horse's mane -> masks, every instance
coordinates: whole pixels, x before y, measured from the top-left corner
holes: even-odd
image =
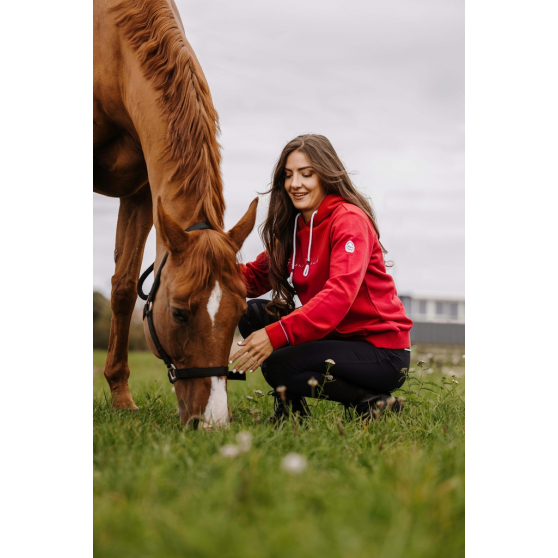
[[[167,139],[167,156],[178,164],[172,179],[180,175],[183,182],[182,188],[176,192],[177,196],[193,197],[197,203],[194,218],[202,216],[217,230],[223,230],[225,206],[220,168],[221,156],[217,136],[219,130],[218,115],[213,105],[208,85],[178,25],[173,12],[166,0],[124,0],[113,9],[117,12],[116,23],[137,55],[145,76],[160,93],[159,104],[168,122]]]

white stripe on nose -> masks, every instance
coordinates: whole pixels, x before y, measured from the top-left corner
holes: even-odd
[[[211,377],[211,391],[204,415],[204,424],[202,424],[202,428],[207,427],[211,428],[212,427],[228,426],[229,422],[228,411],[228,404],[226,386],[226,378]]]
[[[222,291],[217,280],[209,298],[207,306],[207,310],[214,327],[214,320],[216,315],[219,308],[222,295]]]

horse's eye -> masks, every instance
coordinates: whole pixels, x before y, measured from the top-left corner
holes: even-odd
[[[187,323],[188,319],[188,311],[175,308],[171,309],[173,319],[177,322],[181,324]]]

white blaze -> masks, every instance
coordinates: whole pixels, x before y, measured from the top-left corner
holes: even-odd
[[[227,426],[229,423],[228,412],[228,404],[226,386],[226,378],[211,377],[211,390],[204,416],[204,421],[200,426],[203,428],[209,428],[217,426]]]
[[[225,378],[211,377],[211,391],[204,415],[204,419],[199,426],[204,429],[209,429],[216,427],[228,426],[229,422],[228,409],[228,403]],[[207,310],[209,315],[213,326],[214,326],[215,317],[219,308],[222,296],[222,290],[217,280],[208,301]]]
[[[222,295],[222,291],[218,281],[216,281],[215,285],[209,298],[207,306],[207,310],[214,327],[214,320],[216,315],[219,308]]]

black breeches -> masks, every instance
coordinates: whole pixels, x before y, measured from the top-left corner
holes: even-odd
[[[401,370],[410,368],[410,352],[404,349],[395,350],[375,347],[366,341],[320,340],[295,346],[288,346],[274,351],[262,365],[262,372],[269,385],[274,388],[283,385],[287,387],[287,396],[292,399],[296,396],[315,397],[321,396],[348,405],[357,403],[371,393],[378,394],[390,393],[404,383],[405,375]],[[248,309],[239,322],[239,331],[243,337],[274,322],[278,319],[266,313],[265,306],[269,300],[255,299],[248,302]],[[328,358],[336,363],[331,366],[328,373],[333,379],[326,379],[327,362]],[[312,386],[313,379],[317,380],[318,386]]]

